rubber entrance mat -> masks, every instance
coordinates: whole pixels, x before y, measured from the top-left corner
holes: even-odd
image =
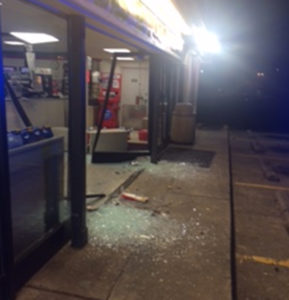
[[[287,145],[280,145],[282,144],[279,145],[268,147],[269,149],[270,150],[274,152],[281,153],[285,153],[283,154],[289,153],[289,146]]]
[[[174,148],[168,148],[164,153],[161,159],[162,160],[164,160],[172,162],[183,162],[197,165],[200,167],[204,168],[208,168],[210,167],[212,162],[215,155],[215,152],[211,151],[207,151],[190,149],[186,149],[177,147],[172,147]]]
[[[287,164],[274,164],[272,167],[273,171],[281,175],[284,175],[288,177],[289,175],[289,165]]]
[[[283,140],[287,141],[289,140],[289,136],[274,135],[268,134],[266,135],[264,135],[264,137],[269,138],[275,140]]]

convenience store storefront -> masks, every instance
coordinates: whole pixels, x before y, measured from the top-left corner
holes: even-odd
[[[2,28],[2,47],[1,54],[5,80],[1,77],[0,138],[0,176],[1,180],[0,193],[0,243],[1,258],[0,269],[0,291],[3,299],[12,299],[14,292],[70,239],[73,247],[80,248],[87,243],[86,212],[86,136],[90,111],[87,104],[88,82],[87,56],[102,57],[109,62],[108,72],[112,80],[111,66],[115,63],[120,65],[115,54],[103,54],[103,48],[130,49],[129,54],[117,53],[121,57],[136,57],[148,66],[148,145],[152,162],[157,162],[161,152],[166,146],[169,140],[170,119],[174,106],[182,97],[182,52],[183,46],[181,17],[176,13],[175,18],[180,18],[175,24],[171,24],[173,6],[168,5],[167,15],[161,19],[155,13],[161,9],[158,4],[152,5],[152,1],[82,1],[78,0],[44,1],[31,0],[27,1],[9,0],[3,1],[1,22]],[[15,124],[19,124],[17,129],[34,128],[32,132],[25,130],[24,136],[33,141],[17,147],[7,143],[7,133],[14,133],[10,137],[15,141]],[[65,124],[68,132],[68,143],[66,147],[63,138],[47,135],[47,126],[54,122],[57,126]],[[30,41],[20,33],[32,33],[32,38],[38,38],[34,34],[45,33],[48,41]],[[39,114],[37,109],[41,102],[43,113]],[[35,139],[35,134],[43,135],[41,139]],[[41,132],[33,131],[37,127]]]

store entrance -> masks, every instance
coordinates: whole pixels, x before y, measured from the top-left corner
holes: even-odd
[[[108,183],[112,180],[107,167],[98,165],[92,166],[90,157],[101,157],[101,153],[105,153],[107,162],[111,162],[111,154],[137,152],[134,157],[149,155],[147,122],[148,114],[148,57],[142,56],[117,60],[107,107],[104,106],[113,54],[110,49],[125,49],[134,54],[138,49],[123,42],[105,36],[92,29],[85,28],[86,57],[83,52],[77,59],[87,61],[85,82],[86,104],[79,98],[75,98],[76,93],[81,87],[82,74],[75,65],[69,65],[76,50],[68,51],[68,32],[72,33],[73,28],[82,29],[73,18],[66,18],[18,0],[5,0],[3,4],[2,36],[4,83],[1,104],[1,125],[0,130],[1,140],[1,222],[0,249],[4,264],[0,262],[0,276],[2,283],[13,269],[16,275],[14,284],[16,288],[20,286],[71,238],[71,233],[85,229],[85,204],[80,197],[85,197],[85,182],[81,188],[87,174],[87,197],[102,193],[102,187],[96,184],[106,171]],[[93,153],[91,148],[103,112],[105,117],[101,126],[102,131]],[[83,155],[78,151],[84,144],[85,135],[87,152]],[[78,110],[76,101],[86,109],[86,115]],[[76,84],[69,84],[69,78],[81,78]],[[82,217],[80,221],[72,219],[73,211]],[[72,230],[71,223],[80,224],[82,228]],[[83,172],[75,165],[71,169],[71,163],[79,162]],[[128,92],[135,84],[138,87],[133,94]],[[9,253],[11,265],[7,266],[7,253]],[[105,195],[112,191],[105,189]],[[141,72],[141,76],[136,75]]]
[[[89,64],[91,68],[88,72],[89,79],[89,98],[87,110],[87,115],[88,151],[92,155],[92,163],[111,162],[118,162],[132,160],[140,156],[149,155],[148,113],[149,109],[148,97],[149,93],[149,56],[141,53],[135,48],[122,43],[122,48],[113,46],[117,41],[111,39],[103,44],[98,44],[101,48],[99,51],[101,56],[92,58],[88,57]]]
[[[0,264],[0,283],[8,281],[11,270],[16,274],[14,284],[17,289],[71,238],[73,247],[82,247],[87,242],[86,210],[97,209],[102,202],[119,191],[139,174],[142,164],[151,160],[156,163],[169,138],[170,115],[177,97],[175,63],[165,56],[156,54],[152,51],[145,51],[142,47],[115,36],[107,36],[96,27],[87,27],[84,18],[78,15],[66,15],[54,13],[18,0],[3,0],[2,36],[4,83],[1,103],[0,150],[1,194],[0,215],[0,253],[5,263]]]

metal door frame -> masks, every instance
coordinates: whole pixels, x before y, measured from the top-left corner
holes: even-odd
[[[157,163],[166,147],[168,146],[170,139],[170,124],[173,110],[176,103],[179,102],[181,89],[180,88],[181,81],[180,74],[182,64],[179,60],[171,58],[164,54],[150,54],[149,81],[149,145],[152,163]],[[167,101],[164,103],[163,99]]]
[[[0,187],[0,299],[11,300],[15,298],[15,292],[55,254],[72,238],[72,246],[78,248],[83,247],[87,241],[86,220],[85,197],[86,193],[85,188],[86,184],[85,180],[86,166],[85,139],[85,101],[86,97],[85,88],[85,35],[84,37],[85,24],[84,17],[77,15],[56,15],[67,20],[69,77],[70,82],[69,109],[69,116],[72,121],[69,124],[69,174],[69,192],[71,204],[71,215],[70,219],[64,222],[52,232],[44,236],[42,240],[36,245],[25,253],[16,262],[13,252],[13,243],[12,220],[9,174],[9,159],[7,139],[6,111],[5,106],[3,66],[2,39],[0,39],[0,142],[0,178],[1,182]],[[2,19],[0,17],[0,27],[2,23]],[[45,11],[52,12],[44,8]]]
[[[0,112],[0,182],[1,180],[0,189],[0,298],[9,300],[13,298],[12,269],[13,271],[13,253],[12,230],[11,205],[9,172],[8,151],[6,127],[6,112],[4,90],[4,83],[2,53],[2,36],[0,39]],[[1,7],[0,8],[0,33],[2,28]]]
[[[73,248],[81,248],[85,246],[88,238],[87,234],[86,219],[86,179],[85,126],[86,122],[85,117],[86,94],[85,85],[85,70],[86,66],[85,57],[85,24],[84,17],[74,14],[70,15],[56,14],[59,17],[63,18],[67,21],[68,55],[69,77],[69,144],[69,161],[68,165],[69,175],[68,190],[71,207],[70,218],[62,223],[51,233],[43,237],[43,240],[32,249],[30,249],[25,256],[14,264],[15,280],[14,287],[16,290],[20,288],[54,255],[70,240]],[[51,13],[51,11],[44,9],[45,10]]]

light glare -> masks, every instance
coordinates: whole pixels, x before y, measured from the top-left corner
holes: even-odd
[[[105,52],[112,53],[129,53],[132,52],[128,49],[124,48],[105,48],[103,49]]]
[[[141,0],[161,21],[174,32],[187,34],[189,32],[189,28],[182,16],[176,8],[172,1],[170,0],[163,1],[149,0]]]
[[[264,77],[265,76],[264,72],[258,72],[257,75],[257,77]]]
[[[117,57],[117,60],[122,61],[134,61],[134,58],[132,57]]]
[[[217,37],[215,34],[208,31],[203,27],[197,27],[195,28],[194,29],[194,36],[197,48],[201,54],[210,53],[217,54],[221,52],[221,46]]]
[[[4,41],[4,44],[14,46],[21,46],[25,45],[25,43],[18,41]]]
[[[10,34],[16,37],[21,40],[25,41],[26,43],[33,44],[38,44],[47,43],[58,42],[59,40],[55,37],[51,35],[44,33],[23,32],[22,32],[10,32]]]

